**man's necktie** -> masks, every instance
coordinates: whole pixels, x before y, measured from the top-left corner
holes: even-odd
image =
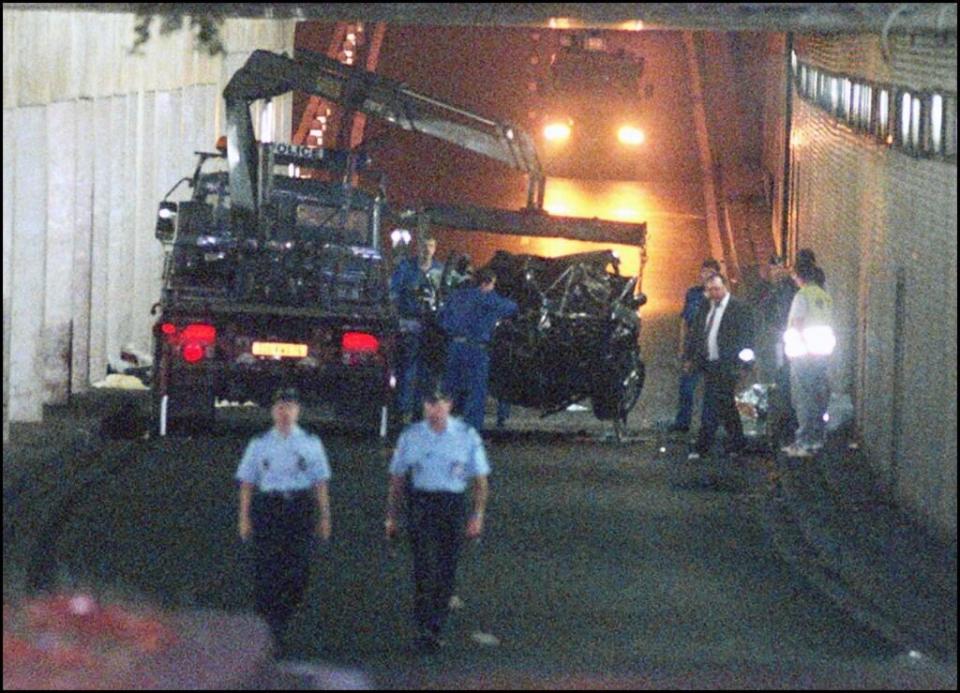
[[[715,302],[711,301],[711,307],[706,324],[703,345],[703,353],[706,358],[709,359],[709,340],[713,322],[718,304]]]

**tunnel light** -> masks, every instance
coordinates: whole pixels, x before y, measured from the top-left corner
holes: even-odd
[[[569,124],[560,122],[551,122],[544,129],[544,136],[548,141],[555,142],[562,142],[568,140],[571,134],[571,129]]]
[[[645,141],[645,135],[643,131],[631,125],[623,125],[618,132],[618,139],[623,145],[634,146],[641,144]]]
[[[745,363],[749,363],[753,362],[755,358],[755,354],[753,350],[749,348],[744,348],[738,353],[738,358]]]

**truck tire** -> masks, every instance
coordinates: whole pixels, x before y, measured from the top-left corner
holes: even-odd
[[[337,402],[335,408],[338,419],[350,425],[361,428],[365,433],[369,432],[379,436],[382,420],[384,403],[378,399],[359,397],[355,399]],[[388,424],[389,422],[389,410],[388,412]]]
[[[183,435],[197,435],[209,432],[212,428],[215,420],[215,399],[212,394],[203,401],[199,407],[194,403],[189,413],[182,413],[181,408],[182,402],[174,395],[168,395],[166,418],[166,435],[178,436]],[[161,436],[162,414],[162,397],[155,395],[154,399],[151,432],[153,436]]]

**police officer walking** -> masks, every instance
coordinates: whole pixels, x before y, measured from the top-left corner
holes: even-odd
[[[405,494],[409,493],[407,522],[414,562],[414,614],[417,633],[415,644],[419,652],[428,654],[437,652],[441,645],[440,636],[448,615],[450,598],[453,594],[458,559],[464,537],[477,540],[483,532],[490,469],[481,438],[475,430],[458,418],[450,416],[452,405],[450,395],[440,387],[426,396],[423,407],[424,420],[410,426],[401,434],[389,468],[390,480],[386,511],[385,531],[388,539],[396,537],[398,514]],[[464,531],[466,507],[464,495],[469,479],[473,479],[473,509]]]
[[[399,262],[391,277],[390,293],[399,313],[400,333],[398,400],[401,416],[408,416],[418,406],[422,395],[421,383],[425,377],[423,362],[424,352],[424,294],[435,293],[444,267],[434,258],[437,242],[430,236],[423,238],[417,257],[409,257]]]
[[[252,541],[254,557],[255,609],[267,622],[274,637],[275,647],[280,648],[289,619],[302,600],[309,577],[311,538],[313,534],[326,542],[331,536],[331,520],[328,489],[331,472],[324,447],[319,438],[304,431],[298,424],[300,409],[298,392],[291,387],[276,392],[272,409],[274,427],[248,444],[235,476],[240,483],[238,532],[244,542]]]
[[[489,371],[489,345],[496,322],[517,312],[518,307],[515,302],[501,296],[495,292],[496,275],[492,270],[485,268],[477,272],[477,286],[460,289],[453,293],[439,315],[440,325],[451,339],[444,378],[444,388],[454,396],[458,411],[463,411],[463,419],[478,431],[482,433]]]

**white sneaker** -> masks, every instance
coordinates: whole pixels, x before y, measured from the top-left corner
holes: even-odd
[[[791,444],[780,449],[789,457],[794,458],[808,458],[812,456],[810,451],[803,447],[797,444]]]
[[[692,452],[687,455],[687,460],[692,461],[701,459],[701,455],[697,452]]]

